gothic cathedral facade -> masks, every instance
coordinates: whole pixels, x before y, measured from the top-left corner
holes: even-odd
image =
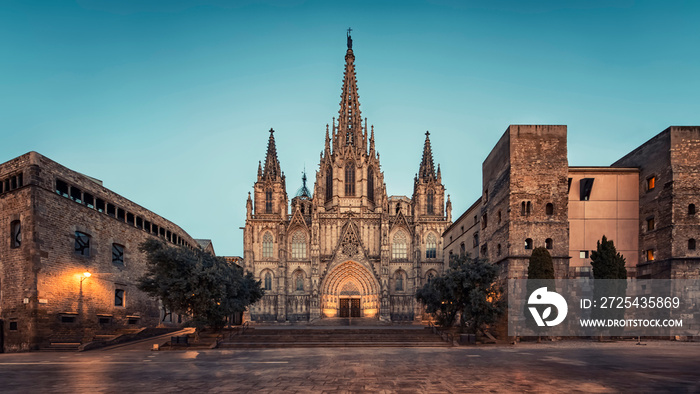
[[[306,187],[306,176],[301,188],[292,199],[290,213],[285,177],[278,160],[274,135],[271,129],[264,163],[259,164],[253,196],[247,199],[247,215],[244,236],[244,266],[261,281],[265,292],[263,299],[250,308],[249,318],[254,321],[298,322],[337,317],[355,317],[374,318],[384,321],[407,321],[421,319],[422,309],[415,299],[416,290],[444,269],[442,253],[442,233],[451,222],[451,205],[441,180],[440,168],[434,166],[429,136],[426,132],[423,154],[415,179],[412,197],[388,195],[379,155],[375,149],[374,128],[368,129],[366,119],[362,122],[356,79],[352,40],[349,34],[339,115],[326,129],[325,142],[312,194]]]

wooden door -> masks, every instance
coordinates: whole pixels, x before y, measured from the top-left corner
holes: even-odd
[[[340,304],[339,317],[350,317],[350,299],[348,298],[341,298],[340,300]]]
[[[354,298],[356,299],[351,299],[351,317],[361,317],[360,303],[360,299]]]

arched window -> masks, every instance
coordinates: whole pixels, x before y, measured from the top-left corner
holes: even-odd
[[[545,241],[545,248],[548,249],[553,249],[553,240],[551,238],[547,238]]]
[[[407,259],[407,237],[403,231],[400,230],[394,234],[392,245],[392,259]]]
[[[373,168],[369,166],[367,173],[367,190],[368,200],[372,202],[374,202],[374,177]]]
[[[521,216],[525,216],[526,214],[526,204],[524,200],[521,204]]]
[[[304,289],[304,273],[300,271],[295,276],[295,290],[299,291],[303,291]]]
[[[477,232],[475,232],[473,236],[473,247],[477,247],[479,244],[479,233]]]
[[[270,232],[266,232],[263,237],[262,249],[262,254],[263,258],[269,258],[273,257],[273,238]]]
[[[437,240],[434,234],[430,233],[427,237],[426,246],[426,258],[436,258]]]
[[[303,259],[307,257],[307,252],[306,254],[307,246],[306,237],[303,231],[299,230],[294,233],[292,237],[292,259]]]
[[[272,290],[272,276],[271,272],[267,271],[264,275],[264,289],[270,291],[268,290]]]
[[[434,214],[434,192],[432,189],[428,191],[427,196],[427,214],[432,215]]]
[[[269,214],[270,213],[272,213],[272,189],[268,188],[265,193],[265,212]]]
[[[546,215],[550,216],[554,214],[553,213],[554,208],[552,203],[547,203],[546,206]]]
[[[333,193],[333,171],[332,166],[329,166],[326,172],[326,186],[325,195],[326,201],[330,201],[332,199]]]
[[[696,240],[692,238],[688,240],[688,249],[691,250],[695,250],[696,248]]]
[[[533,248],[533,240],[531,238],[527,238],[525,241],[525,249],[528,250]]]
[[[354,163],[350,162],[346,164],[345,171],[345,196],[355,196],[355,172]]]
[[[689,204],[688,209],[688,215],[695,215],[696,211],[696,207],[695,204]]]
[[[435,271],[431,270],[427,272],[427,283],[431,283],[433,279],[434,279],[436,275],[435,276]]]
[[[531,203],[532,202],[528,201],[526,203],[526,215],[530,215],[531,213]]]
[[[395,276],[395,290],[398,291],[404,291],[404,275],[402,270],[397,270]]]

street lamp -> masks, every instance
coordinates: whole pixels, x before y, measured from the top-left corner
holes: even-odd
[[[80,281],[82,285],[83,280],[91,276],[91,273],[87,271],[85,271],[82,275]]]

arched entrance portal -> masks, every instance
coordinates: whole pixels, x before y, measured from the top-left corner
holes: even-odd
[[[353,261],[347,261],[334,268],[325,279],[321,287],[322,311],[324,317],[373,317],[379,314],[379,284],[368,269]]]

